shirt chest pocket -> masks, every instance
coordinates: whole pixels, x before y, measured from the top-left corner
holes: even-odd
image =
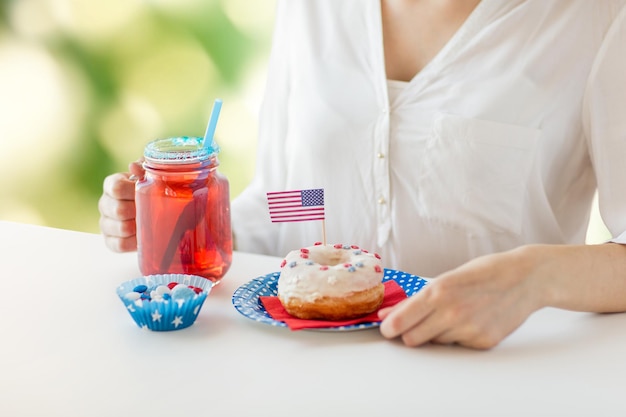
[[[426,144],[418,165],[418,193],[420,197],[419,211],[423,218],[466,230],[470,234],[512,233],[518,235],[521,231],[528,182],[534,162],[538,142],[541,132],[536,129],[439,113],[435,118],[432,134]]]

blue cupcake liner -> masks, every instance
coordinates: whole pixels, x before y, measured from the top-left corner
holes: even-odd
[[[138,327],[155,331],[165,331],[180,330],[191,326],[195,321],[205,300],[210,292],[213,284],[210,280],[199,276],[180,274],[164,274],[160,275],[151,275],[134,279],[123,283],[117,288],[117,294]],[[186,299],[174,299],[159,301],[139,299],[135,300],[129,299],[125,296],[132,291],[139,285],[145,285],[149,288],[161,285],[166,285],[171,282],[176,282],[183,285],[201,288],[203,291]]]

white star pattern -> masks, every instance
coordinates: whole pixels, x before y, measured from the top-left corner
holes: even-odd
[[[179,325],[183,325],[182,316],[176,316],[172,323],[175,327],[176,329]]]
[[[135,312],[135,310],[132,304],[128,304],[130,305],[127,305],[127,309],[131,312]]]
[[[158,310],[155,310],[152,314],[152,318],[153,322],[156,321],[160,321],[160,320],[162,316]]]

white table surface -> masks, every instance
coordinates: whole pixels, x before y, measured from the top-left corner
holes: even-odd
[[[540,310],[499,346],[489,351],[475,351],[459,347],[431,346],[409,349],[398,342],[384,340],[376,329],[339,333],[312,331],[295,332],[258,323],[239,314],[230,304],[233,291],[248,280],[277,270],[280,259],[236,252],[230,272],[210,294],[195,324],[184,330],[161,333],[138,329],[114,291],[119,283],[139,276],[135,254],[114,254],[105,248],[102,237],[97,235],[0,221],[0,416],[250,416],[392,416],[397,415],[448,416],[626,416],[626,314],[599,315],[548,309]]]

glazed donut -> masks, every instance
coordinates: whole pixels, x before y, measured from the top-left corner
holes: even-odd
[[[319,242],[312,246],[289,252],[282,262],[278,284],[278,296],[285,310],[293,316],[304,319],[341,320],[356,318],[377,310],[381,304],[384,296],[384,287],[382,283],[383,271],[381,257],[377,254],[373,254],[355,245],[325,244]]]

